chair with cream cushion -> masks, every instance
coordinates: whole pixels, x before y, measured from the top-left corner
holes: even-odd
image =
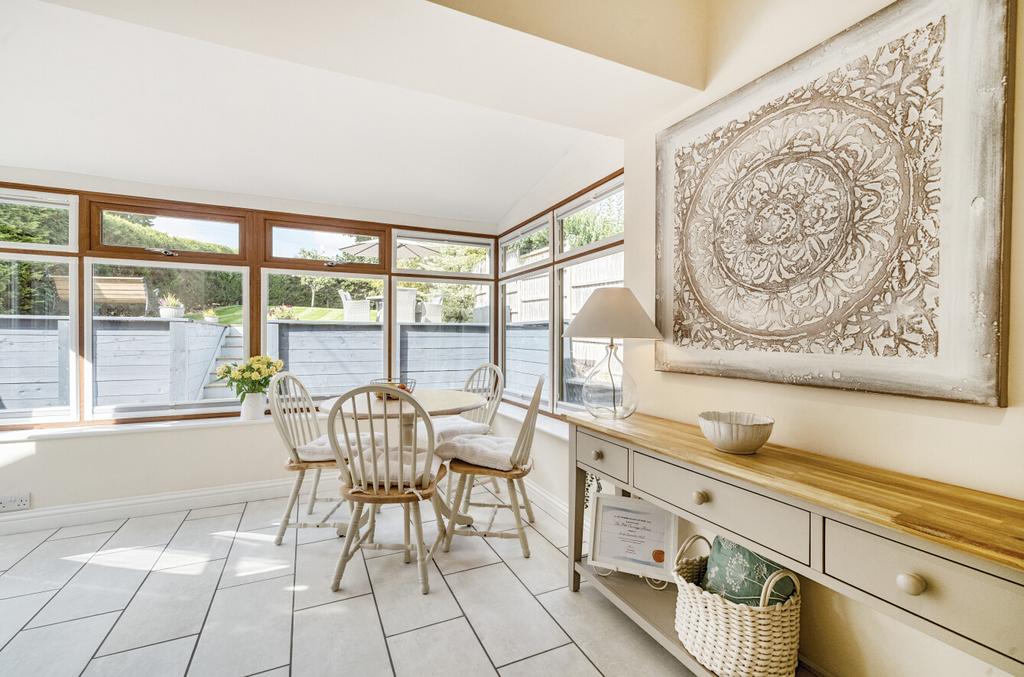
[[[444,535],[444,523],[436,495],[437,483],[445,476],[446,468],[435,454],[433,429],[429,414],[409,393],[390,386],[370,385],[354,388],[337,399],[328,416],[328,439],[333,449],[342,480],[341,496],[353,505],[351,524],[360,526],[348,530],[331,585],[333,592],[338,590],[347,565],[358,548],[398,550],[403,552],[407,563],[415,550],[421,590],[425,595],[429,590],[428,565]],[[403,512],[404,540],[402,544],[375,543],[374,536],[376,522],[373,507],[386,504],[399,504]],[[420,504],[424,500],[432,501],[439,533],[430,549],[424,543]],[[407,436],[400,430],[410,424],[413,431],[422,426],[426,433],[424,441],[414,434]],[[366,504],[371,506],[367,527],[363,531],[360,522]],[[410,540],[410,524],[415,530],[415,543]],[[379,395],[390,398],[386,401],[374,401]]]
[[[299,379],[288,372],[279,372],[272,380],[269,386],[269,402],[271,413],[277,429],[289,454],[285,467],[288,471],[297,473],[275,540],[279,546],[288,527],[343,527],[346,523],[325,521],[335,512],[342,502],[332,498],[318,499],[317,493],[322,471],[337,468],[335,456],[326,436],[322,434],[317,416],[317,409],[308,392]],[[335,502],[334,506],[321,521],[314,523],[292,523],[291,517],[308,470],[313,470],[313,484],[306,512],[311,515],[317,501]]]
[[[483,364],[475,369],[466,380],[463,390],[477,394],[485,399],[485,406],[456,415],[433,417],[436,444],[441,444],[463,434],[486,434],[491,432],[494,420],[503,395],[504,387],[504,379],[500,368],[493,364]],[[451,497],[452,475],[449,475],[445,492],[446,496]],[[488,478],[496,492],[500,493],[500,488],[495,478]]]
[[[460,435],[438,446],[437,454],[450,459],[450,470],[461,475],[450,507],[454,514],[463,501],[467,488],[471,489],[476,477],[505,478],[508,491],[509,503],[468,502],[468,506],[488,507],[494,508],[488,525],[481,530],[456,527],[455,520],[450,520],[445,533],[444,550],[448,551],[454,535],[506,538],[519,538],[524,557],[531,557],[521,511],[526,510],[529,521],[533,521],[532,509],[528,501],[524,479],[532,469],[531,452],[544,379],[540,377],[518,436],[511,438],[474,434]],[[502,508],[512,510],[516,525],[515,533],[491,530],[497,510]],[[518,494],[522,495],[525,503],[520,507]]]

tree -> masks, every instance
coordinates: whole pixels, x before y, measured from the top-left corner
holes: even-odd
[[[309,307],[316,307],[316,297],[318,291],[327,289],[334,285],[334,281],[331,277],[308,275],[300,276],[300,283],[310,289],[310,296]]]

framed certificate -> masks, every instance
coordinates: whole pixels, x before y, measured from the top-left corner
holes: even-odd
[[[591,549],[590,564],[594,566],[671,582],[675,555],[678,548],[678,528],[676,516],[644,500],[596,493],[591,522]]]

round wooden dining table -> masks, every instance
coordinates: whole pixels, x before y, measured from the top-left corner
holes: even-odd
[[[416,389],[411,395],[430,416],[454,415],[486,406],[486,399],[478,394],[461,390],[447,389]],[[397,418],[400,414],[399,401],[381,399],[372,395],[368,398],[360,396],[355,397],[355,414],[357,418]],[[406,444],[410,443],[415,435],[414,421],[407,404],[401,412],[403,417],[400,423],[403,437]],[[434,498],[440,511],[446,519],[452,519],[451,510],[445,501],[440,501],[436,492]],[[329,413],[339,398],[327,398],[318,405],[321,412]],[[470,515],[456,514],[456,524],[465,525],[472,525],[473,519]],[[345,405],[344,410],[346,415],[350,415],[352,410],[349,405]]]

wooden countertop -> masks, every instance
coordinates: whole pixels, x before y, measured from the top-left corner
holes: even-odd
[[[716,451],[704,437],[697,426],[642,414],[622,420],[596,419],[588,415],[568,414],[569,422],[642,448],[786,495],[1019,570],[1024,572],[1024,501],[978,491],[769,443],[752,456],[731,455]]]

